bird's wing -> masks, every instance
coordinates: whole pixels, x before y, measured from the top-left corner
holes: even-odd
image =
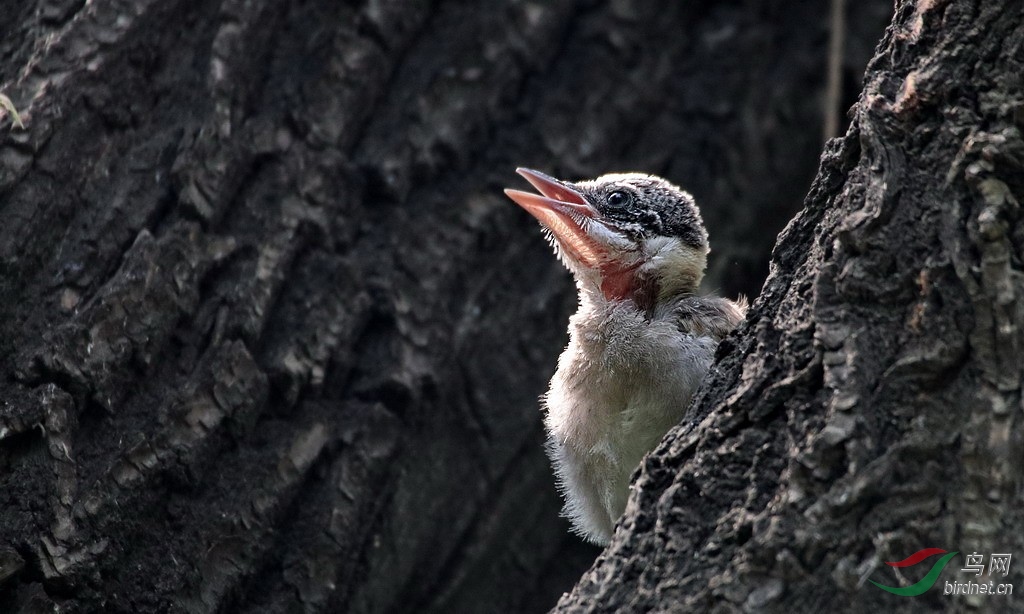
[[[737,301],[716,297],[691,296],[680,300],[673,307],[673,313],[680,331],[700,336],[709,336],[719,341],[735,328],[745,316],[748,304],[745,297],[740,297]]]

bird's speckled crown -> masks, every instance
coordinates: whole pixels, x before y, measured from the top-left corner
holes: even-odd
[[[708,236],[698,209],[692,196],[677,186],[657,176],[635,173],[605,175],[595,179],[565,184],[580,191],[604,216],[621,224],[623,230],[645,237],[660,235],[674,237],[695,248],[707,248]],[[613,191],[632,191],[630,200],[619,206],[613,206],[608,203],[608,197]]]

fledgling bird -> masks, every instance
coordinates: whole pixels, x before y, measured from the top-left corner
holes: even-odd
[[[562,181],[533,170],[521,168],[517,170],[540,194],[507,189],[504,193],[540,221],[559,258],[574,275],[579,295],[579,309],[569,322],[569,344],[561,355],[548,392],[542,397],[548,449],[565,502],[564,512],[580,535],[596,544],[607,545],[628,498],[630,476],[642,459],[683,416],[696,389],[709,368],[717,345],[745,316],[745,301],[695,295],[705,269],[709,245],[699,211],[690,195],[662,178],[643,174],[612,174],[581,182]]]

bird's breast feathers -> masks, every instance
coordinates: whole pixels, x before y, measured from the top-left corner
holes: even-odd
[[[545,425],[549,434],[548,449],[567,500],[566,513],[584,535],[601,542],[608,538],[615,520],[625,508],[630,474],[671,427],[679,423],[710,364],[720,337],[718,326],[731,328],[742,314],[742,307],[720,299],[691,298],[697,303],[681,308],[671,304],[651,318],[627,302],[586,305],[570,321],[570,343],[562,354],[545,400]]]
[[[569,345],[561,356],[546,399],[548,414],[545,420],[550,430],[581,450],[602,444],[601,440],[617,440],[621,434],[630,442],[637,441],[635,430],[659,429],[658,438],[673,424],[679,421],[693,393],[709,366],[717,341],[709,336],[682,332],[675,321],[668,317],[649,320],[639,311],[624,303],[607,305],[604,309],[580,311],[571,321]]]

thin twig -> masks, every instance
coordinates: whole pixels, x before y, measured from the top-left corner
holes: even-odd
[[[823,119],[823,135],[825,140],[838,136],[842,99],[842,74],[845,39],[845,10],[846,0],[831,0],[831,7],[829,48],[828,50],[827,81],[824,100]]]

